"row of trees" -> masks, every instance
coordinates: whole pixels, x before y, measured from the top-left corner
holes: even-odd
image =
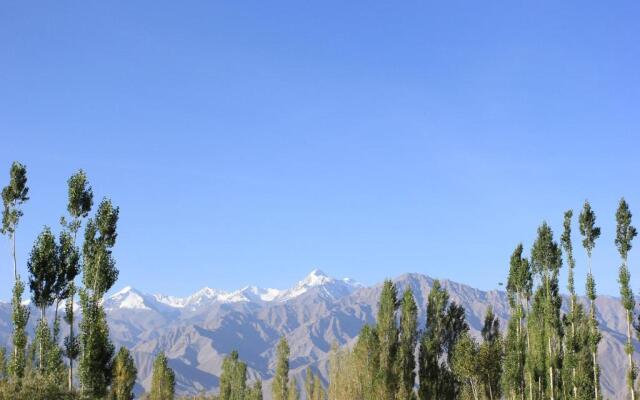
[[[488,309],[480,336],[477,340],[469,332],[463,307],[449,301],[448,294],[436,280],[428,297],[426,323],[421,333],[417,330],[417,308],[411,291],[407,288],[398,302],[396,288],[390,280],[384,283],[380,300],[376,325],[364,327],[353,349],[336,350],[331,361],[329,396],[331,400],[364,399],[397,400],[422,399],[552,399],[602,399],[597,349],[601,336],[596,316],[596,286],[591,263],[592,255],[601,232],[590,204],[586,201],[578,219],[582,245],[587,256],[585,297],[586,303],[580,301],[575,285],[576,262],[573,254],[572,228],[573,211],[569,210],[564,215],[563,231],[559,242],[555,241],[552,230],[546,222],[539,227],[529,257],[525,257],[523,244],[518,245],[511,256],[507,290],[512,315],[503,335],[492,309]],[[627,397],[635,400],[637,374],[633,356],[634,298],[630,283],[628,255],[637,232],[631,223],[632,215],[626,201],[621,199],[616,214],[616,232],[615,243],[621,258],[618,278],[627,327]],[[563,298],[560,293],[559,273],[564,259],[568,267],[568,312],[562,313]],[[640,335],[640,321],[635,327]]]
[[[34,338],[29,340],[27,328],[31,313],[31,305],[23,303],[25,285],[18,271],[16,248],[17,230],[23,214],[23,206],[30,199],[26,167],[17,161],[11,165],[8,184],[2,189],[3,208],[1,232],[9,238],[14,280],[12,298],[12,348],[10,352],[0,350],[0,399],[58,399],[71,398],[131,400],[137,370],[127,348],[121,348],[116,356],[114,345],[110,341],[105,312],[101,304],[104,295],[117,280],[118,272],[112,251],[116,242],[119,210],[107,197],[103,199],[92,214],[94,202],[92,189],[85,173],[81,170],[71,176],[68,181],[67,215],[62,216],[57,234],[46,225],[36,239],[27,261],[28,283],[32,305],[39,313]],[[82,320],[76,321],[75,295],[79,295]],[[62,337],[61,309],[63,309],[66,337]],[[53,306],[53,318],[49,321],[49,311]]]

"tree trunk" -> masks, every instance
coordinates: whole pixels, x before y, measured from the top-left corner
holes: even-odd
[[[631,311],[627,309],[626,315],[627,313],[627,343],[629,347],[630,351],[628,355],[629,368],[630,376],[633,371],[633,355],[632,357],[633,350],[631,340]],[[630,382],[630,394],[631,400],[635,400],[634,382]]]

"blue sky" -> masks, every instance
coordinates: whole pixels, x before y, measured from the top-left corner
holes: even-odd
[[[616,294],[618,258],[613,243],[614,213],[620,196],[626,196],[640,226],[640,190],[638,186],[640,131],[640,7],[637,2],[489,2],[217,2],[97,1],[36,3],[8,2],[0,6],[0,169],[6,172],[12,159],[28,165],[32,196],[17,234],[22,275],[28,252],[43,223],[54,227],[65,210],[66,178],[79,167],[87,170],[97,197],[109,196],[121,207],[120,236],[115,250],[121,277],[115,288],[130,285],[146,291],[186,295],[205,285],[228,290],[250,284],[285,288],[317,266],[333,276],[350,276],[368,285],[405,272],[419,272],[490,289],[505,279],[510,254],[520,240],[529,248],[541,221],[548,220],[559,234],[564,209],[578,209],[588,197],[598,215],[604,233],[595,248],[594,268],[600,292]],[[8,250],[0,260],[0,298],[8,298],[12,274]],[[640,256],[631,251],[632,282],[640,290]],[[585,261],[576,235],[579,278],[585,274]]]

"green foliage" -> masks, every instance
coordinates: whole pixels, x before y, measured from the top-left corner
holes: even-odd
[[[627,325],[627,342],[625,348],[628,360],[627,375],[627,382],[628,388],[631,398],[635,398],[635,383],[637,376],[637,372],[633,356],[634,350],[632,342],[631,327],[635,305],[635,301],[632,289],[630,283],[630,272],[628,266],[628,253],[632,247],[632,242],[637,234],[636,228],[631,224],[632,214],[626,201],[623,197],[620,201],[616,214],[616,234],[615,243],[621,258],[621,263],[618,280],[620,287],[621,302],[625,310],[625,314]],[[639,326],[636,326],[637,331]]]
[[[592,209],[589,202],[585,201],[582,212],[579,216],[580,232],[583,237],[582,244],[590,258],[595,244],[595,242],[599,237],[601,233],[601,229],[595,226],[596,218],[595,214]]]
[[[14,285],[12,300],[12,309],[13,333],[12,337],[13,349],[13,354],[9,366],[10,375],[15,379],[21,379],[24,375],[26,364],[26,356],[27,338],[26,327],[30,314],[29,307],[22,304],[22,295],[24,291],[24,285],[18,277]]]
[[[162,351],[156,358],[153,364],[153,370],[150,395],[149,400],[173,400],[175,393],[175,375],[172,369],[168,365],[168,361],[165,354]]]
[[[478,352],[478,356],[480,379],[484,391],[485,397],[492,400],[501,398],[502,393],[500,383],[502,374],[504,353],[499,321],[490,306],[486,313],[483,327],[481,333],[483,340]]]
[[[417,326],[418,322],[417,307],[412,291],[409,289],[405,289],[400,306],[400,316],[399,345],[396,370],[398,377],[398,392],[396,396],[398,400],[410,400],[415,398],[414,388],[416,377],[415,369],[416,369],[415,351],[418,337]]]
[[[87,177],[83,170],[80,170],[70,177],[67,182],[68,184],[68,202],[67,209],[74,221],[78,221],[82,218],[86,218],[93,205],[93,193]],[[78,227],[70,229],[73,231],[77,231]]]
[[[594,396],[596,400],[600,399],[599,369],[597,361],[597,349],[601,336],[596,318],[596,308],[595,301],[597,296],[595,280],[592,273],[591,264],[591,260],[592,252],[595,246],[595,242],[599,238],[601,231],[599,227],[595,226],[596,217],[588,201],[585,201],[583,209],[579,217],[580,227],[580,231],[583,238],[582,244],[587,253],[588,259],[588,272],[586,282],[586,292],[587,296],[590,301],[590,336],[588,340],[593,360],[593,374]]]
[[[454,303],[449,303],[449,296],[446,290],[440,286],[440,282],[435,280],[428,297],[426,328],[422,336],[419,354],[419,398],[427,398],[454,399],[458,397],[459,383],[450,369],[451,358],[453,354],[453,348],[458,338],[469,329],[465,319],[465,313],[464,308]],[[445,355],[445,360],[441,359]]]
[[[14,161],[11,166],[10,171],[10,179],[9,184],[2,189],[2,197],[4,206],[1,233],[13,237],[16,228],[23,213],[20,207],[29,199],[28,195],[29,189],[27,185],[27,174],[26,167],[21,163]]]
[[[8,378],[7,351],[5,347],[0,347],[0,383]]]
[[[135,383],[137,374],[137,370],[135,366],[134,361],[129,351],[126,347],[121,347],[118,352],[115,358],[113,370],[113,376],[110,391],[109,400],[133,400],[134,398],[133,390]]]
[[[397,294],[397,290],[394,284],[390,280],[386,280],[383,285],[378,308],[376,332],[378,337],[379,355],[379,371],[380,377],[379,382],[382,395],[381,400],[390,400],[394,399],[397,389],[398,378],[396,374],[396,360],[398,348],[398,329],[396,321],[396,312],[398,307]]]
[[[477,400],[480,398],[481,372],[479,358],[479,344],[466,332],[464,332],[454,346],[451,359],[451,365],[452,371],[458,381],[461,382],[460,398],[467,399],[471,398]]]
[[[545,221],[538,229],[538,235],[532,248],[531,264],[533,270],[539,277],[541,284],[534,294],[534,300],[528,326],[528,330],[532,345],[530,350],[528,366],[530,375],[535,376],[538,383],[539,396],[545,396],[555,400],[560,388],[560,375],[559,371],[562,361],[562,345],[563,329],[560,311],[562,299],[559,293],[558,275],[562,264],[561,251],[557,244],[553,239],[553,232]]]
[[[289,398],[288,394],[289,378],[289,359],[290,351],[288,343],[284,335],[280,340],[277,347],[277,359],[276,370],[272,385],[273,400],[288,400]]]
[[[262,380],[257,380],[249,391],[247,395],[247,400],[263,400],[262,384]]]
[[[289,380],[289,384],[287,392],[287,400],[300,400],[300,396],[296,382],[297,381],[293,378]]]
[[[83,395],[93,397],[101,397],[106,395],[112,378],[112,365],[115,349],[109,338],[109,332],[105,312],[98,301],[84,290],[80,290],[80,304],[83,311],[83,318],[80,324],[80,330],[82,334],[80,338],[81,355],[79,369],[79,374]]]
[[[234,351],[223,360],[222,369],[222,373],[220,377],[220,400],[244,400],[246,391],[247,367],[246,364],[239,360],[238,351]]]
[[[85,228],[84,244],[83,249],[83,262],[84,268],[83,283],[87,289],[91,290],[95,297],[100,297],[110,289],[116,281],[118,276],[118,271],[112,256],[112,247],[114,246],[117,236],[116,230],[119,212],[118,207],[114,207],[109,199],[104,199],[99,206],[94,219],[89,219]]]

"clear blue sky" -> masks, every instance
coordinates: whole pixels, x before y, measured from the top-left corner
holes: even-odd
[[[461,281],[482,288],[494,288],[505,278],[510,252],[520,240],[529,248],[539,222],[548,220],[559,234],[563,211],[591,200],[604,230],[595,250],[595,274],[601,292],[616,294],[617,255],[613,243],[614,213],[620,195],[628,199],[640,226],[640,27],[639,2],[430,2],[98,1],[36,3],[18,0],[0,6],[0,176],[4,186],[10,161],[17,159],[28,165],[32,195],[18,232],[19,254],[23,277],[28,250],[43,224],[55,226],[65,209],[66,178],[79,167],[87,170],[98,198],[108,194],[121,208],[120,234],[115,253],[121,273],[117,288],[129,284],[146,291],[185,295],[205,285],[229,290],[248,284],[286,288],[316,266],[335,276],[349,276],[368,284],[409,271]],[[9,299],[11,269],[8,251],[0,259],[0,298]],[[633,286],[640,290],[640,239],[631,255]],[[586,267],[576,236],[580,277]]]

